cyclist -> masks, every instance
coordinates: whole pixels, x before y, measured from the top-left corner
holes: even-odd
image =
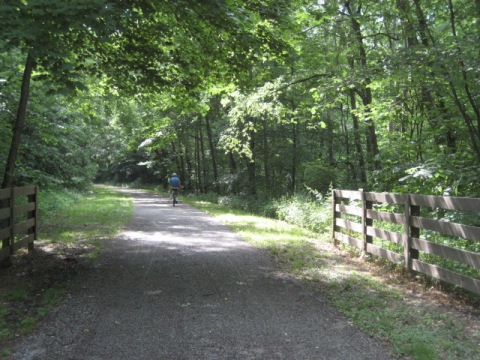
[[[176,173],[173,173],[171,179],[170,177],[169,182],[170,192],[172,197],[174,201],[174,205],[179,202],[176,199],[176,195],[181,186],[181,182]]]

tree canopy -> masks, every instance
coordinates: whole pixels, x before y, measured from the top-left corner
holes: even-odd
[[[139,182],[166,185],[166,178],[173,172],[179,173],[189,191],[272,198],[298,193],[327,193],[330,187],[446,195],[480,196],[480,104],[479,100],[480,4],[468,0],[394,1],[339,0],[307,1],[260,0],[154,1],[102,0],[61,2],[53,0],[3,1],[0,7],[0,161],[5,167],[2,185],[39,184],[43,186],[85,187],[93,181]]]

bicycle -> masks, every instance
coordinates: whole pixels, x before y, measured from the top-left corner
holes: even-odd
[[[171,190],[171,194],[173,202],[173,206],[175,207],[175,205],[179,202],[177,201],[178,191],[178,187],[172,187]]]

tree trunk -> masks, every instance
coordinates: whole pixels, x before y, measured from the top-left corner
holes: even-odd
[[[182,166],[179,152],[175,143],[175,141],[172,141],[171,144],[172,151],[173,153],[173,157],[176,165],[177,171],[177,172],[181,170],[182,169],[181,165]]]
[[[212,131],[210,123],[209,115],[207,113],[207,116],[205,116],[205,122],[208,140],[211,157],[212,166],[215,192],[220,195],[220,189],[218,175],[217,155],[216,153],[215,144],[214,146]]]
[[[420,90],[421,96],[418,108],[428,121],[431,128],[435,130],[434,135],[434,139],[437,144],[446,146],[450,153],[455,153],[457,148],[455,130],[450,124],[448,111],[446,110],[442,96],[438,96],[429,86],[422,86]],[[414,25],[409,15],[412,13],[410,2],[406,0],[397,0],[397,7],[403,15],[404,31],[407,35],[406,42],[406,46],[409,50],[414,49],[419,46],[430,48],[434,41],[428,27],[428,23],[419,0],[413,0],[415,14],[418,22]],[[450,77],[449,70],[445,69],[447,77]],[[431,71],[431,76],[435,77],[434,71]],[[418,33],[420,37],[420,42],[417,38]]]
[[[229,150],[227,154],[229,165],[230,178],[229,183],[231,188],[230,192],[234,194],[238,194],[239,190],[238,185],[238,178],[237,180],[238,171],[236,161],[234,156],[232,152],[230,151]]]
[[[249,136],[250,136],[249,145],[252,155],[251,159],[247,156],[245,156],[248,178],[248,189],[249,195],[255,196],[257,194],[256,181],[256,177],[255,154],[256,150],[255,148],[256,144],[255,143],[255,133],[252,131],[250,131]]]
[[[268,195],[270,195],[272,191],[271,180],[270,163],[270,159],[268,137],[267,125],[268,123],[265,119],[263,122],[263,149],[265,180],[265,190]]]
[[[237,168],[236,162],[233,154],[230,150],[228,153],[229,164],[230,172],[231,175],[236,175],[238,171]]]
[[[296,181],[297,167],[297,153],[298,139],[297,126],[294,122],[294,124],[292,124],[292,143],[291,176],[291,181],[290,190],[292,194],[294,194],[296,190],[297,180]]]
[[[362,186],[365,186],[367,182],[365,163],[361,142],[359,126],[359,121],[355,111],[357,106],[356,105],[356,95],[354,89],[350,89],[349,93],[350,97],[350,106],[352,110],[351,114],[353,123],[354,131],[354,142],[355,148],[357,155],[359,169]]]
[[[185,156],[186,168],[186,172],[187,173],[183,174],[184,178],[183,182],[185,183],[187,188],[189,189],[193,189],[192,181],[191,176],[193,173],[194,166],[192,160],[191,156],[191,151],[188,143],[186,140],[183,144],[183,149]]]
[[[27,56],[21,87],[21,93],[14,130],[9,153],[5,169],[2,187],[3,188],[11,187],[14,183],[14,175],[17,156],[20,145],[21,138],[25,124],[26,118],[26,111],[29,97],[31,76],[36,62],[30,52]]]
[[[207,165],[207,163],[205,151],[204,134],[203,135],[202,125],[203,125],[200,120],[199,125],[200,144],[201,156],[202,173],[203,183],[202,193],[207,193],[209,186],[209,182],[206,181],[210,178],[209,172],[209,169]]]
[[[166,160],[169,156],[167,151],[164,149],[158,149],[155,151],[157,157],[161,164],[160,167],[160,171],[159,180],[161,183],[164,189],[168,189],[168,180],[169,176],[168,169],[166,162]]]
[[[477,105],[474,94],[472,94],[472,90],[470,89],[468,77],[462,51],[458,44],[457,37],[455,13],[452,1],[448,1],[449,6],[451,27],[452,34],[455,40],[456,46],[459,56],[459,64],[461,71],[464,84],[464,90],[471,108],[475,116],[477,126],[475,127],[472,117],[468,115],[467,111],[464,110],[465,105],[460,101],[458,100],[457,93],[454,89],[454,84],[450,80],[450,85],[454,98],[455,103],[462,114],[470,136],[472,148],[476,156],[478,162],[480,163],[480,151],[479,147],[480,143],[480,109]],[[480,0],[475,1],[480,15]]]
[[[335,152],[334,150],[335,140],[334,123],[331,111],[327,109],[327,115],[326,119],[327,123],[326,132],[327,130],[327,140],[326,145],[327,143],[328,162],[331,167],[335,167]]]
[[[366,137],[367,143],[367,154],[369,155],[371,164],[373,164],[375,169],[380,169],[380,163],[376,157],[379,153],[375,125],[371,117],[371,107],[373,100],[370,86],[371,82],[371,78],[367,77],[361,82],[361,88],[356,89],[362,99],[365,110]],[[350,1],[346,1],[345,5],[350,17],[352,26],[357,44],[359,55],[359,59],[362,69],[367,72],[367,57],[364,42],[364,38],[361,30],[361,26],[350,6]],[[352,60],[351,67],[354,64]]]
[[[201,156],[200,139],[200,133],[198,124],[196,124],[195,129],[195,168],[196,182],[195,180],[196,186],[196,192],[201,192],[203,187],[202,182]]]
[[[174,139],[171,143],[172,150],[176,168],[176,172],[179,173],[180,178],[182,182],[182,188],[188,188],[187,177],[187,172],[185,168],[185,160],[184,156],[185,152],[180,138],[178,138],[176,142]],[[172,175],[171,174],[167,174],[168,178]]]

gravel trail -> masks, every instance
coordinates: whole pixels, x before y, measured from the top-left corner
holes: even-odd
[[[392,359],[388,351],[375,341],[356,329],[318,294],[278,269],[264,251],[254,248],[215,219],[181,202],[175,209],[167,198],[132,190],[121,190],[131,194],[135,199],[135,212],[131,223],[117,238],[107,241],[104,252],[81,276],[64,301],[48,315],[38,330],[23,341],[15,350],[12,359],[102,359],[327,359],[358,360]]]

